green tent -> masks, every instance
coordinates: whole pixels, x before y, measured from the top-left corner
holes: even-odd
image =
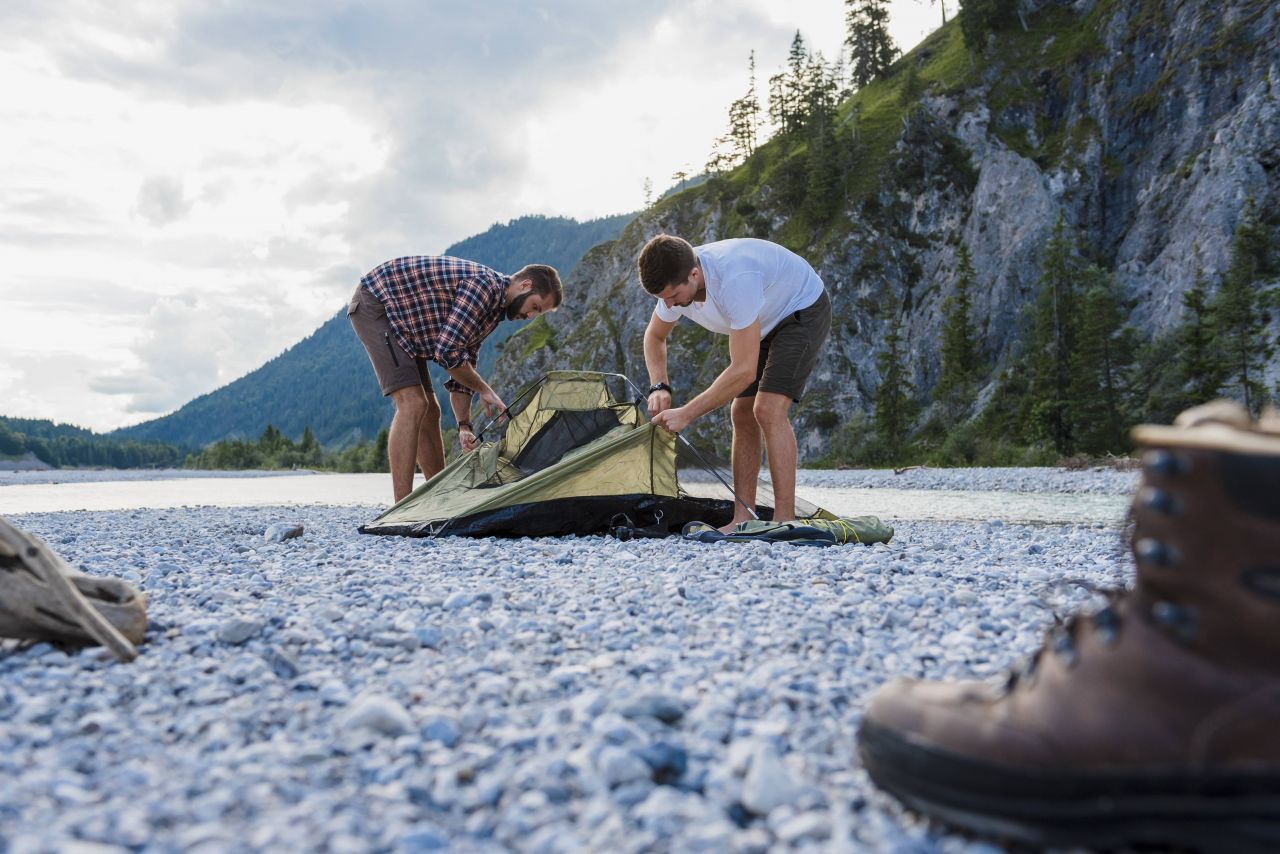
[[[508,408],[509,421],[483,429],[480,447],[455,459],[435,476],[360,530],[364,533],[409,535],[546,536],[602,534],[618,529],[677,534],[688,521],[698,520],[721,526],[731,519],[735,500],[727,473],[686,441],[648,422],[643,394],[623,375],[553,370],[523,390]],[[797,517],[835,519],[831,513],[797,499]],[[757,499],[760,518],[771,518],[770,493],[762,483]]]

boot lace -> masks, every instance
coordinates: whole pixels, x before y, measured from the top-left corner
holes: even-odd
[[[1009,670],[1002,687],[1005,693],[1011,692],[1021,683],[1032,681],[1042,657],[1047,653],[1058,656],[1068,667],[1073,667],[1079,659],[1077,639],[1082,631],[1089,627],[1109,647],[1117,642],[1123,621],[1118,606],[1133,592],[1126,588],[1101,588],[1086,579],[1072,579],[1069,583],[1085,589],[1091,593],[1105,597],[1105,605],[1094,613],[1076,612],[1064,619],[1055,612],[1053,625],[1048,631],[1044,642],[1022,665]],[[1167,601],[1156,601],[1149,611],[1154,621],[1180,641],[1189,642],[1194,638],[1197,616],[1195,610]]]

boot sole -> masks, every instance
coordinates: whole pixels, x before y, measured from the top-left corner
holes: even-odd
[[[911,740],[890,729],[864,719],[858,733],[860,760],[874,782],[912,809],[974,833],[1044,847],[1084,846],[1093,848],[1170,844],[1214,852],[1280,851],[1280,774],[1261,774],[1115,773],[1046,773],[972,760]]]

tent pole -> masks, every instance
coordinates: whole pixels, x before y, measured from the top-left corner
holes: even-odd
[[[676,432],[676,437],[685,444],[688,449],[693,452],[703,465],[708,470],[726,487],[737,503],[741,505],[750,514],[753,519],[759,520],[759,516],[753,508],[747,505],[737,494],[730,483],[726,482],[715,467],[710,465],[698,449],[684,437]]]
[[[746,509],[753,519],[759,520],[759,516],[754,509],[746,504],[738,495],[731,484],[724,479],[717,468],[709,463],[703,454],[684,437],[678,433],[673,434],[691,451],[707,471],[713,474],[731,494],[736,502]],[[637,409],[640,403],[646,399],[643,393],[627,376],[620,374],[615,374],[624,380],[637,394]],[[651,418],[648,423],[653,423]],[[648,414],[644,412],[646,419]]]
[[[484,434],[496,423],[501,419],[505,417],[510,418],[510,409],[518,404],[534,391],[546,382],[546,377],[545,375],[523,391],[515,400],[499,413],[491,418],[477,431],[476,435],[477,441],[481,440]]]

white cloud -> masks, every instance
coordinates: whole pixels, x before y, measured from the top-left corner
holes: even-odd
[[[829,58],[840,50],[845,5],[838,0],[612,3],[578,0],[536,5],[517,0],[461,4],[439,0],[228,2],[13,2],[0,6],[0,76],[6,83],[0,142],[0,301],[6,315],[0,349],[0,414],[55,418],[103,430],[159,414],[247,372],[309,333],[340,307],[361,272],[396,254],[435,252],[496,222],[531,212],[589,217],[639,208],[646,176],[660,192],[678,168],[701,169],[713,139],[724,130],[727,104],[746,86],[746,54],[755,49],[761,82],[781,64],[796,28]],[[899,42],[914,42],[938,17],[936,6],[895,0],[893,21]]]
[[[153,176],[143,180],[139,190],[135,209],[142,218],[154,226],[162,226],[181,218],[191,211],[192,203],[184,194],[182,179],[170,176]]]

